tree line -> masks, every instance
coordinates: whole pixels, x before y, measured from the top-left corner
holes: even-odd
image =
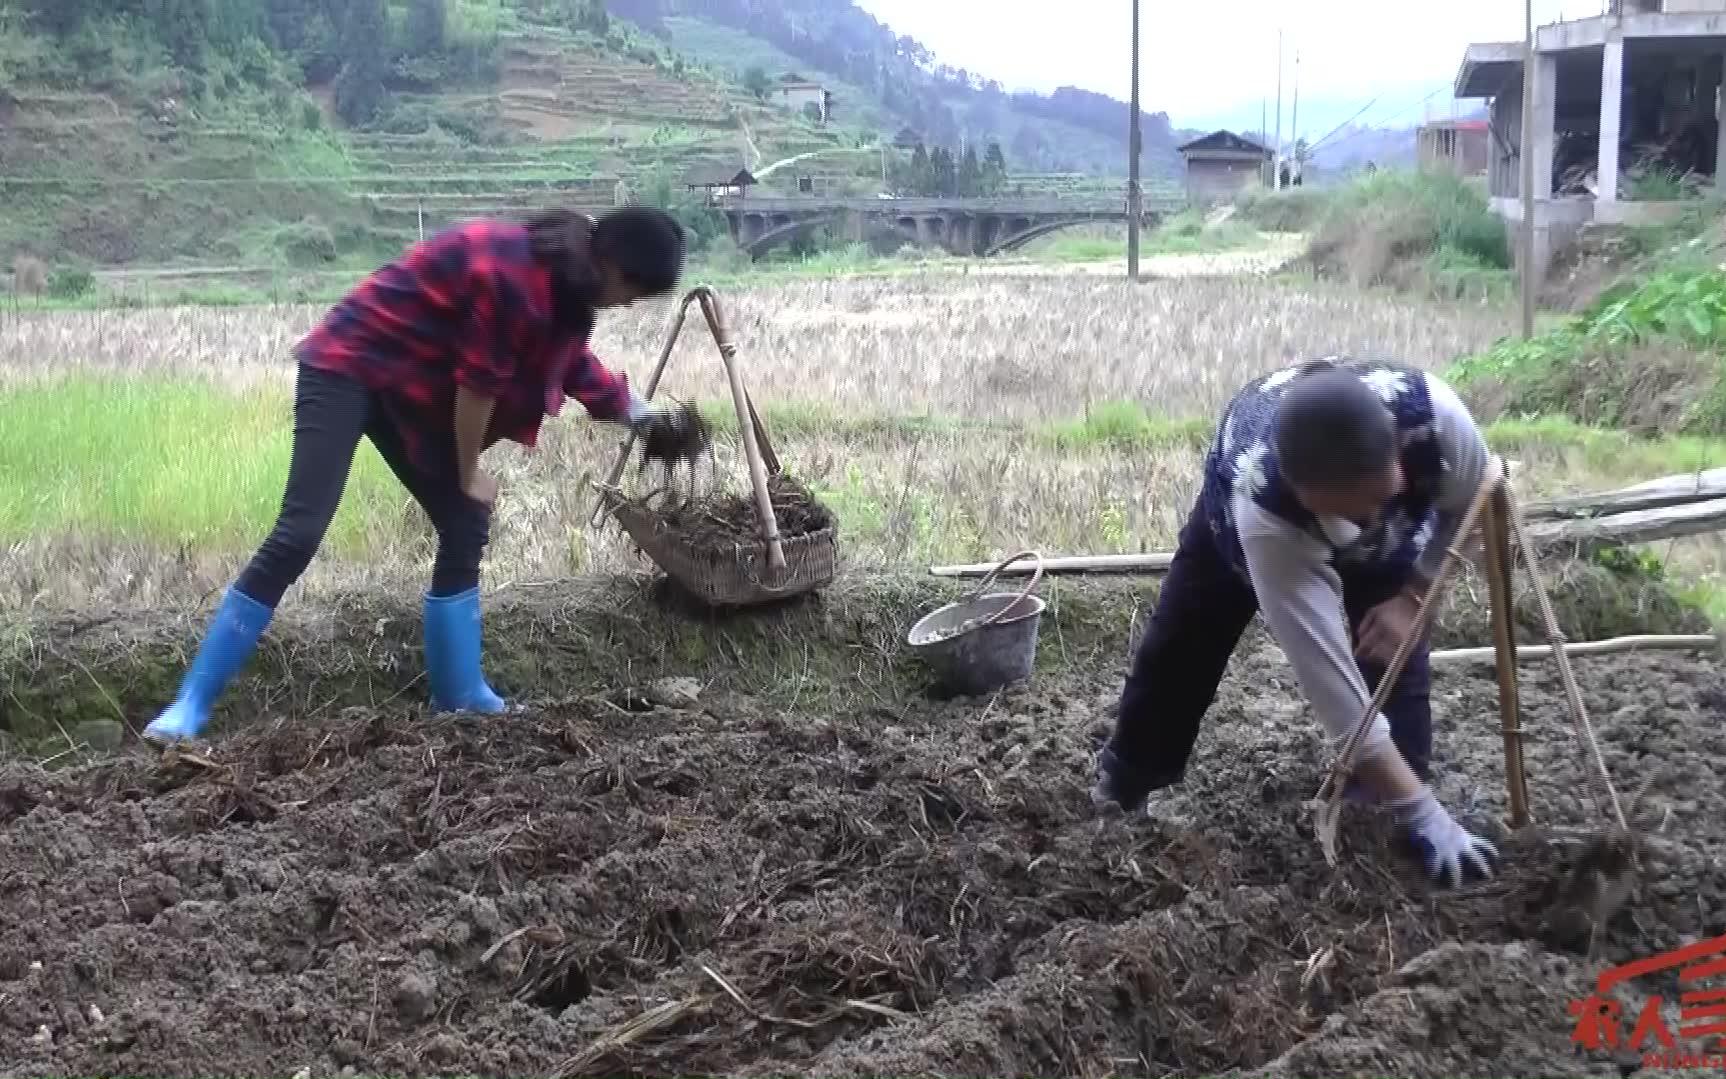
[[[967,144],[958,156],[946,147],[938,146],[931,152],[919,141],[907,161],[894,170],[891,178],[896,195],[919,197],[989,197],[999,194],[1007,178],[1005,157],[998,143],[991,140],[980,160],[973,145]]]

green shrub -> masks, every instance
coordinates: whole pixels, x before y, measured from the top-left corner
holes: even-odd
[[[328,227],[313,219],[308,219],[283,227],[277,234],[277,247],[292,265],[305,265],[333,261],[338,253],[335,237]]]
[[[58,299],[77,299],[88,295],[95,290],[96,280],[93,273],[87,269],[71,267],[61,267],[54,270],[49,276],[46,289],[50,295]]]
[[[1279,192],[1260,186],[1249,187],[1236,201],[1236,217],[1267,232],[1302,232],[1313,228],[1322,217],[1328,203],[1327,192],[1318,189],[1290,188]]]
[[[1364,175],[1336,193],[1329,202],[1307,255],[1308,262],[1320,275],[1343,278],[1361,287],[1384,284],[1412,286],[1434,254],[1453,264],[1459,261],[1475,269],[1500,270],[1511,267],[1509,233],[1480,190],[1451,173],[1440,171],[1384,171]]]
[[[1726,435],[1726,270],[1708,267],[1669,269],[1637,282],[1624,282],[1603,293],[1592,306],[1555,329],[1529,340],[1505,339],[1486,352],[1456,364],[1448,376],[1477,398],[1508,414],[1566,416],[1585,423],[1623,426],[1648,434]]]

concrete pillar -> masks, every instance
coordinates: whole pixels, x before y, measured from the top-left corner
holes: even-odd
[[[1604,43],[1600,103],[1596,204],[1614,204],[1618,198],[1619,152],[1623,90],[1623,44],[1621,33],[1614,29]]]
[[[1717,190],[1726,190],[1726,72],[1723,72],[1723,82],[1715,87],[1715,106],[1717,130],[1717,141],[1714,183]]]
[[[1556,74],[1557,66],[1555,56],[1548,54],[1536,54],[1533,67],[1533,115],[1524,121],[1532,123],[1533,197],[1537,204],[1552,199],[1555,144]],[[1541,218],[1538,212],[1536,216],[1537,231]]]

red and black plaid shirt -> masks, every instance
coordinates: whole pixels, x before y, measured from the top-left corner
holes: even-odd
[[[609,371],[591,352],[584,332],[557,319],[550,272],[532,256],[525,225],[481,220],[453,227],[411,247],[401,258],[379,269],[348,294],[298,346],[297,357],[308,366],[345,375],[379,393],[400,431],[410,457],[435,475],[450,470],[455,462],[442,460],[453,448],[455,388],[460,385],[496,401],[484,445],[504,438],[532,447],[544,417],[560,413],[565,395],[577,399],[596,420],[615,420],[626,414],[629,395],[626,376]]]

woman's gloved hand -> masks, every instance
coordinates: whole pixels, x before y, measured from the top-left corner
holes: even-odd
[[[1491,877],[1493,863],[1499,856],[1495,847],[1487,840],[1464,829],[1439,802],[1429,786],[1423,785],[1419,794],[1405,801],[1389,804],[1421,851],[1429,877],[1446,878],[1452,886],[1460,884],[1469,865],[1482,877]]]
[[[711,446],[711,432],[709,426],[694,407],[682,404],[655,407],[639,397],[632,388],[625,420],[643,442],[642,468],[646,468],[650,462],[666,466],[697,461]]]

